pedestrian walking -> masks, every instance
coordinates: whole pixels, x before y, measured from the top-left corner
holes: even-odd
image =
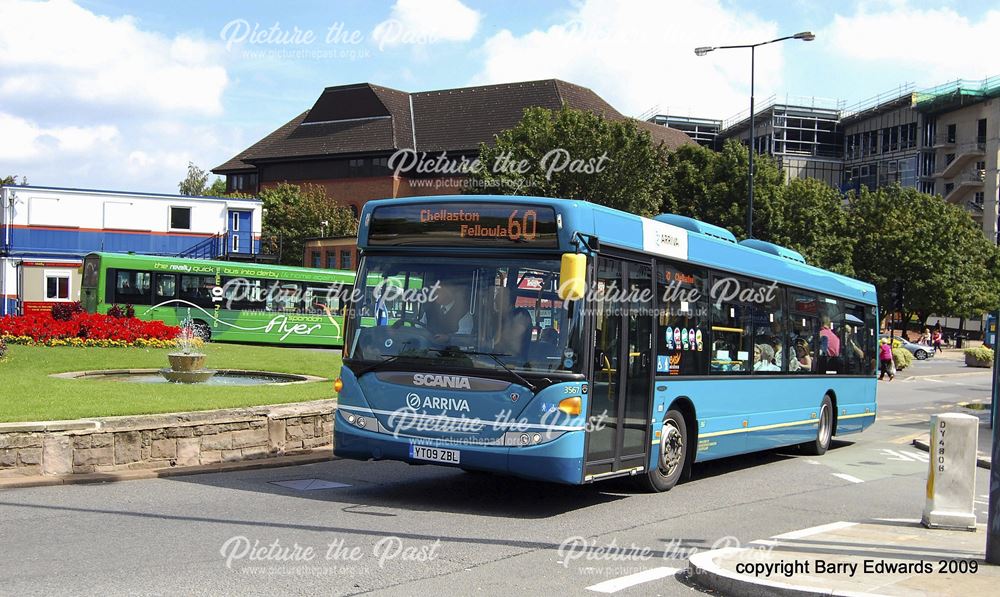
[[[889,377],[889,381],[893,380],[895,376],[895,368],[892,355],[892,343],[887,339],[883,339],[879,349],[880,371],[879,381],[883,380],[887,373]]]
[[[936,352],[940,352],[943,351],[943,337],[942,333],[940,329],[935,329],[932,335],[932,344],[934,347]]]

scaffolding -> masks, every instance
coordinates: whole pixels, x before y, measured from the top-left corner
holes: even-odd
[[[1000,96],[1000,76],[994,76],[978,81],[959,79],[952,82],[925,89],[914,93],[912,103],[913,107],[922,112],[930,114],[953,110],[963,106],[974,104],[987,99]]]

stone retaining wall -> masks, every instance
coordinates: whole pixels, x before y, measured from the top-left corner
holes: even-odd
[[[86,421],[0,424],[0,476],[27,475],[58,475],[188,466],[240,461],[293,454],[332,445],[332,416],[336,403],[333,399],[268,407],[258,407],[176,414],[112,417]]]

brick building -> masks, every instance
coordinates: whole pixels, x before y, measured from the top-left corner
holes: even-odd
[[[226,176],[227,190],[254,194],[261,189],[283,182],[323,185],[330,197],[358,213],[365,202],[374,199],[457,193],[462,189],[458,179],[445,176],[402,173],[397,176],[389,166],[390,157],[403,149],[433,157],[446,152],[449,159],[474,158],[481,143],[492,143],[495,135],[518,124],[526,108],[538,106],[558,110],[562,105],[594,112],[614,121],[627,118],[590,89],[555,79],[411,93],[366,83],[326,87],[313,106],[225,163],[213,169],[214,174]],[[636,120],[636,124],[671,149],[693,141],[684,132]]]

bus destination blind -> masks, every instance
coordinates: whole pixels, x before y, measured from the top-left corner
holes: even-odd
[[[373,246],[401,245],[494,246],[518,245],[527,248],[558,248],[558,241],[555,209],[545,206],[510,204],[480,204],[437,203],[417,205],[383,206],[374,210],[369,228],[368,243]]]

